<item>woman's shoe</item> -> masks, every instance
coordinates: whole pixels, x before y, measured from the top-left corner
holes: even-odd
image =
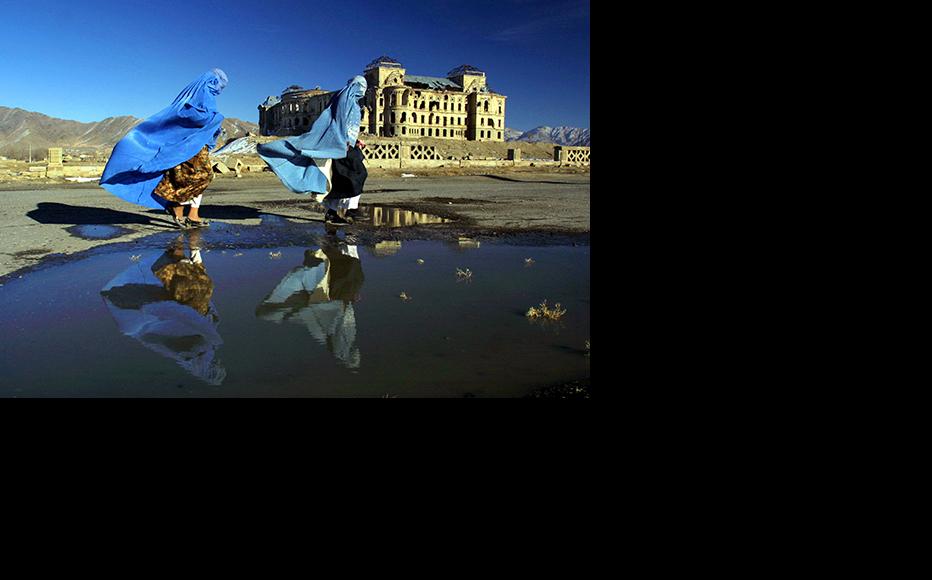
[[[350,223],[354,223],[358,221],[363,221],[366,219],[366,215],[362,211],[358,209],[350,209],[345,212],[345,217]]]
[[[327,210],[324,220],[326,224],[339,225],[346,225],[351,223],[341,217],[333,210]]]
[[[189,229],[189,226],[186,225],[187,218],[184,217],[178,218],[171,209],[169,206],[165,208],[166,213],[170,216],[174,225],[180,229]]]
[[[184,218],[185,223],[188,227],[201,228],[210,226],[209,220],[203,219],[197,220],[193,220],[189,217]]]

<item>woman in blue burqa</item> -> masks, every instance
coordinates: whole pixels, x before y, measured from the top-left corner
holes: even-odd
[[[227,84],[227,75],[221,70],[215,68],[205,73],[185,88],[170,105],[135,127],[115,145],[99,184],[121,199],[145,207],[157,209],[164,208],[178,227],[185,229],[210,225],[198,213],[204,191],[211,181],[213,174],[208,152],[216,145],[224,116],[217,111],[216,98]],[[184,205],[190,208],[188,217],[184,217]]]
[[[327,107],[315,121],[309,131],[302,135],[258,145],[257,152],[276,174],[287,188],[296,193],[326,194],[323,203],[327,209],[325,219],[328,223],[342,225],[360,217],[358,202],[367,174],[360,149],[366,145],[358,140],[361,120],[361,101],[365,96],[368,84],[363,76],[355,76],[347,82],[346,86],[335,94]],[[348,220],[337,213],[342,211]]]

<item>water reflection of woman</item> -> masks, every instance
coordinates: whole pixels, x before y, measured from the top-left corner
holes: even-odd
[[[220,385],[227,374],[216,357],[216,350],[223,342],[217,331],[219,317],[212,302],[213,284],[206,271],[201,255],[198,230],[192,230],[189,235],[190,255],[185,254],[185,235],[179,235],[165,252],[145,256],[114,278],[102,289],[101,294],[121,332],[139,341],[149,349],[174,360],[193,375],[212,385]]]
[[[353,303],[357,300],[364,278],[356,246],[339,241],[324,243],[319,249],[305,251],[303,264],[289,272],[256,309],[256,317],[278,323],[289,321],[304,325],[308,331],[321,345],[325,345],[339,362],[350,369],[360,368],[361,354],[356,344],[356,324]]]

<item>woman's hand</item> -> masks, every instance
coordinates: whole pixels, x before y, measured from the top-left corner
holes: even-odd
[[[357,139],[356,144],[356,146],[360,148],[361,149],[366,147],[365,143],[360,140]]]

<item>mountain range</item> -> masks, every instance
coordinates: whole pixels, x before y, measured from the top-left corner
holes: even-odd
[[[88,151],[99,150],[107,156],[115,144],[132,128],[144,120],[129,116],[111,117],[98,122],[85,123],[55,118],[46,115],[17,108],[0,107],[0,155],[11,158],[26,159],[31,145],[33,159],[44,159],[48,147],[62,147],[66,149]],[[245,136],[249,131],[258,135],[259,129],[256,124],[233,118],[226,118],[222,125],[224,132],[221,142]]]
[[[48,147],[56,147],[89,152],[96,150],[106,156],[117,142],[133,127],[144,120],[130,116],[110,117],[98,122],[87,123],[50,117],[40,113],[0,106],[0,156],[21,159],[27,159],[31,145],[33,159],[44,158]],[[590,146],[590,130],[563,126],[557,127],[541,126],[526,132],[505,128],[505,141],[546,142],[568,146]],[[228,143],[249,133],[259,134],[258,124],[227,117],[223,123],[224,135],[219,142]]]
[[[506,128],[505,133],[505,141],[512,141],[541,142],[550,142],[558,145],[571,146],[590,146],[590,129],[587,128],[583,129],[579,128],[562,126],[558,127],[541,126],[526,132]]]

